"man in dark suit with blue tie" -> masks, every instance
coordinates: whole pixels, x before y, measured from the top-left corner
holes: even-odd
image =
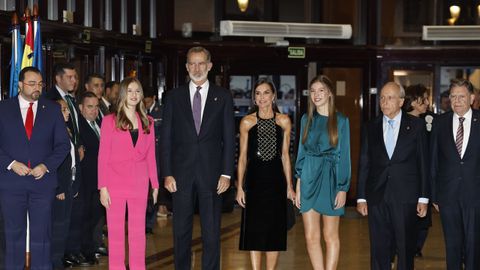
[[[146,89],[144,92],[144,97],[143,101],[148,115],[152,117],[154,122],[155,138],[155,148],[157,167],[157,172],[160,183],[157,200],[157,204],[153,206],[153,201],[149,194],[149,200],[147,205],[146,224],[146,234],[153,234],[153,229],[157,216],[157,210],[158,212],[158,216],[165,218],[168,216],[168,207],[171,207],[171,195],[168,190],[164,186],[163,179],[161,178],[160,165],[160,128],[163,120],[162,115],[163,108],[156,96],[153,89]]]
[[[4,169],[0,171],[0,199],[5,222],[6,252],[6,269],[24,269],[25,265],[27,211],[29,216],[31,264],[31,269],[52,269],[50,252],[51,224],[51,210],[57,185],[57,169],[66,157],[70,149],[70,144],[64,122],[59,105],[40,96],[44,83],[40,71],[33,67],[26,67],[19,73],[19,96],[0,102],[0,167]]]
[[[198,199],[203,244],[202,269],[214,270],[220,268],[220,236],[221,214],[221,194],[227,190],[230,185],[230,178],[233,174],[235,144],[234,139],[234,127],[233,100],[230,92],[209,82],[207,76],[212,66],[210,54],[204,47],[194,47],[188,50],[186,68],[191,80],[187,85],[167,92],[164,104],[163,118],[160,147],[161,155],[161,172],[165,179],[164,187],[172,193],[173,205],[173,224],[175,268],[179,270],[191,269],[191,248],[193,217],[196,199]]]
[[[95,228],[103,215],[104,217],[104,208],[101,206],[98,189],[98,159],[100,128],[100,123],[98,119],[99,111],[99,99],[93,92],[85,92],[80,96],[79,103],[79,107],[81,114],[79,117],[79,123],[80,137],[85,150],[85,154],[83,159],[80,163],[82,171],[82,180],[78,197],[82,202],[82,213],[81,217],[82,231],[82,253],[86,259],[86,265],[92,265],[98,262],[95,256],[95,251],[98,247],[100,241],[99,237],[95,232]]]
[[[474,100],[473,85],[466,79],[456,79],[451,82],[449,95],[452,110],[441,115],[437,118],[432,130],[432,140],[431,151],[432,196],[433,204],[440,213],[446,246],[446,261],[448,270],[455,270],[462,269],[462,263],[466,270],[480,269],[480,139],[480,112],[470,107]]]
[[[405,96],[405,92],[399,84],[390,82],[383,87],[380,94],[380,105],[383,115],[369,122],[363,132],[362,138],[357,195],[357,210],[364,216],[368,216],[370,236],[371,270],[391,270],[391,262],[392,252],[398,252],[398,270],[413,270],[416,245],[417,223],[417,215],[423,218],[426,214],[430,190],[428,175],[428,157],[426,141],[426,132],[423,121],[419,119],[401,111]]]

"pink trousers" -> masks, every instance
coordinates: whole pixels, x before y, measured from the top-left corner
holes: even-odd
[[[129,270],[146,270],[145,259],[146,243],[145,228],[145,224],[147,200],[146,196],[143,198],[125,198],[111,197],[111,204],[109,208],[106,212],[107,214],[109,265],[109,270],[125,270],[125,227],[126,207],[128,207],[128,239],[129,261]]]

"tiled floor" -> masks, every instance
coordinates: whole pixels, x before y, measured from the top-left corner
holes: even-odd
[[[366,218],[362,218],[357,215],[353,208],[348,208],[346,216],[341,219],[341,255],[338,269],[359,270],[369,270],[369,253],[368,226]],[[222,256],[221,261],[222,269],[235,270],[251,269],[248,252],[238,251],[238,242],[240,226],[240,209],[236,208],[232,213],[223,214],[222,221]],[[153,235],[147,235],[147,269],[173,269],[173,252],[171,219],[158,219]],[[438,213],[433,213],[433,225],[430,231],[423,253],[424,257],[415,259],[415,269],[433,269],[438,270],[445,269],[445,255],[443,237]],[[311,269],[305,245],[301,216],[297,216],[297,223],[288,235],[288,250],[280,255],[278,269]],[[200,264],[202,249],[198,216],[196,216],[195,221],[192,246],[194,269],[201,269]],[[83,269],[108,269],[107,258],[101,258],[99,266]]]

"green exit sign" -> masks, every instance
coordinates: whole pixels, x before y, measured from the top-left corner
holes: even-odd
[[[288,47],[288,58],[305,58],[305,47]]]

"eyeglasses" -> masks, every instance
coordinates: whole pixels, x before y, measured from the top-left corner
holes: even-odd
[[[454,101],[455,100],[461,101],[465,101],[467,97],[468,96],[462,95],[449,95],[450,100]]]
[[[47,87],[46,86],[46,84],[42,82],[41,83],[31,82],[23,82],[23,84],[29,86],[29,87],[33,87],[37,86],[41,88]]]

